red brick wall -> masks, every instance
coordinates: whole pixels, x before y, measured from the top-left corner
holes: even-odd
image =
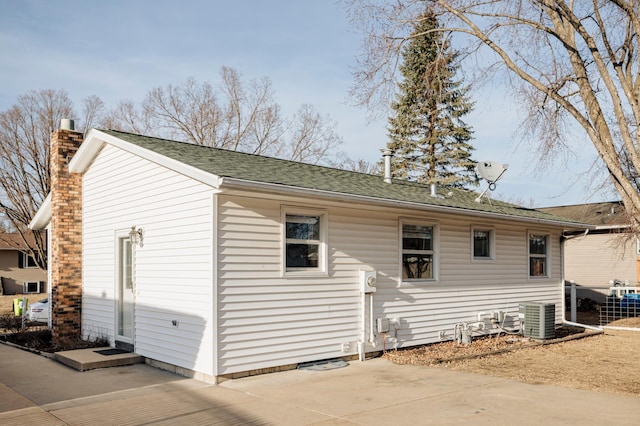
[[[66,130],[58,130],[52,134],[50,156],[51,184],[51,251],[49,261],[51,272],[52,335],[55,342],[61,343],[68,339],[78,338],[81,333],[81,308],[82,286],[81,260],[82,248],[82,214],[81,175],[68,173],[68,163],[83,141],[83,133]]]

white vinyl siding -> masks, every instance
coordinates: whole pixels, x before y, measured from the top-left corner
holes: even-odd
[[[608,292],[609,282],[614,279],[629,281],[630,285],[634,285],[638,282],[636,246],[634,238],[623,240],[626,235],[615,233],[610,234],[604,233],[600,234],[590,233],[585,236],[580,236],[566,240],[564,249],[565,265],[565,276],[566,280],[575,282],[578,287],[578,297],[582,298],[587,297],[594,300],[602,299]]]
[[[213,283],[212,259],[213,221],[213,195],[212,188],[106,144],[83,177],[83,331],[85,335],[106,335],[113,341],[115,335],[116,267],[116,232],[127,232],[133,225],[144,230],[144,245],[136,248],[135,261],[136,282],[134,335],[136,352],[153,359],[213,375],[212,317]]]
[[[219,295],[219,373],[224,374],[356,354],[361,325],[361,300],[358,282],[359,269],[378,271],[377,291],[374,295],[374,317],[397,319],[400,324],[396,338],[388,337],[387,348],[419,345],[439,341],[439,331],[451,332],[456,323],[463,321],[476,322],[478,312],[496,309],[508,311],[507,326],[518,326],[518,303],[525,301],[556,302],[558,322],[561,317],[561,278],[559,274],[529,282],[526,226],[497,222],[492,225],[495,237],[496,260],[488,263],[472,262],[469,232],[473,219],[460,216],[428,213],[421,222],[419,211],[411,214],[411,223],[437,224],[439,268],[437,282],[401,281],[401,227],[407,210],[380,209],[324,203],[315,205],[326,209],[328,220],[328,275],[312,277],[281,277],[281,207],[291,205],[291,199],[273,200],[235,196],[219,196]],[[381,336],[376,336],[375,345],[366,344],[366,351],[382,349]],[[551,256],[552,271],[559,271],[560,259]],[[314,208],[313,202],[301,202],[305,208]],[[560,229],[555,229],[556,237],[548,241],[559,241]],[[559,247],[554,247],[552,253],[559,253]],[[349,351],[341,351],[346,342]]]

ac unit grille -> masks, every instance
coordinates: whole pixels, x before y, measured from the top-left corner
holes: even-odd
[[[524,302],[519,304],[519,314],[521,325],[521,331],[524,336],[536,339],[549,339],[555,337],[555,304],[551,303],[531,302]]]

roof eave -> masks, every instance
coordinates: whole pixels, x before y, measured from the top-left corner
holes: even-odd
[[[72,159],[69,163],[69,171],[75,173],[84,173],[94,160],[105,144],[111,145],[152,162],[168,168],[182,174],[215,188],[218,188],[220,184],[220,178],[216,175],[210,173],[189,165],[183,162],[171,158],[108,134],[96,129],[92,129]]]
[[[28,225],[29,229],[36,230],[41,230],[46,228],[51,220],[51,194],[48,194],[38,210],[31,221]]]
[[[488,212],[448,206],[443,206],[405,201],[393,200],[382,198],[367,196],[349,194],[317,189],[303,188],[280,184],[276,184],[252,181],[235,178],[223,177],[221,180],[221,186],[234,187],[252,189],[266,189],[272,192],[289,194],[318,196],[343,201],[353,202],[355,200],[369,204],[381,205],[391,207],[402,207],[420,210],[442,212],[448,213],[455,212],[477,217],[500,219],[508,219],[520,222],[550,225],[561,227],[564,229],[592,229],[594,226],[586,224],[517,216],[505,213]]]

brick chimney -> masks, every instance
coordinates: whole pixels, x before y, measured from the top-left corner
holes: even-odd
[[[61,123],[61,129],[52,133],[50,149],[51,197],[51,250],[48,267],[51,268],[51,311],[52,333],[53,342],[60,345],[69,340],[78,339],[81,335],[81,311],[82,289],[81,257],[82,249],[82,210],[81,175],[69,173],[68,163],[78,149],[83,140],[83,134],[75,131],[73,121],[64,119]]]

